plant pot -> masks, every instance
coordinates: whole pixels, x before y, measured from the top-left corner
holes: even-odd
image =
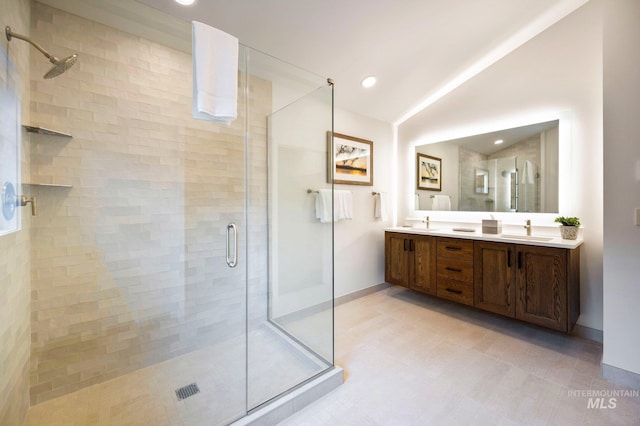
[[[561,225],[560,228],[561,235],[563,239],[572,240],[576,240],[578,236],[578,233],[579,227],[575,226],[571,226]]]

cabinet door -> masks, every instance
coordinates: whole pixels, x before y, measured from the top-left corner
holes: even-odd
[[[474,306],[495,313],[515,318],[516,306],[516,291],[515,258],[516,254],[515,245],[500,243],[476,241],[474,249],[474,264],[475,268],[474,285]]]
[[[517,262],[518,266],[517,275],[516,317],[525,321],[562,331],[567,331],[567,262],[565,249],[517,245]]]
[[[409,287],[409,250],[410,242],[409,235],[405,234],[387,232],[385,235],[385,281],[389,283]]]
[[[410,249],[413,250],[413,271],[410,286],[413,289],[433,295],[436,295],[436,245],[435,238],[422,236],[413,236],[413,241],[410,245]]]

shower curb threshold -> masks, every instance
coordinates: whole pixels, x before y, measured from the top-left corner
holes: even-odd
[[[307,383],[273,402],[232,423],[231,426],[272,426],[284,420],[322,397],[337,388],[344,383],[344,373],[342,368],[338,366],[334,367]]]

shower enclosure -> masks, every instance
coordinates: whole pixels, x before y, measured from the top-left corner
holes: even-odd
[[[541,184],[539,180],[536,164],[529,160],[522,160],[515,156],[508,156],[484,160],[477,160],[471,164],[460,162],[460,209],[466,211],[513,212],[541,212],[540,202],[541,198]]]
[[[333,225],[319,223],[315,217],[314,196],[306,191],[333,187],[327,176],[327,154],[332,148],[326,132],[333,132],[333,85],[323,78],[245,46],[240,47],[238,119],[228,125],[191,119],[191,53],[34,1],[31,11],[31,37],[53,43],[56,52],[78,51],[78,65],[57,79],[42,81],[42,61],[31,61],[31,124],[64,131],[71,138],[33,130],[23,132],[29,164],[25,193],[37,197],[39,212],[26,223],[31,243],[31,409],[27,424],[39,424],[38,418],[57,425],[50,404],[71,397],[72,405],[90,397],[89,412],[96,406],[94,416],[111,415],[109,423],[159,420],[219,425],[233,422],[333,369]],[[189,25],[166,16],[186,37],[190,37]]]

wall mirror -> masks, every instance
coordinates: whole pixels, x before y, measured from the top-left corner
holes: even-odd
[[[559,119],[507,129],[424,145],[416,146],[415,153],[440,158],[444,173],[439,198],[443,196],[450,198],[450,209],[459,211],[514,212],[558,213],[559,173]],[[433,193],[417,187],[415,191],[415,210],[438,210]]]

